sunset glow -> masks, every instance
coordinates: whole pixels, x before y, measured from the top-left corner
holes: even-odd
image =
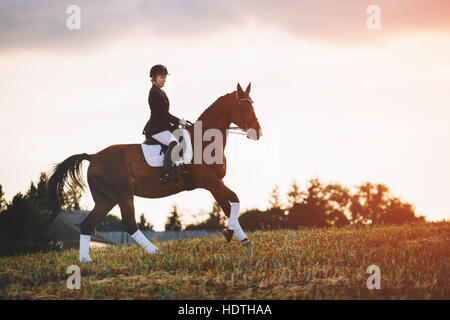
[[[381,9],[381,30],[368,30],[366,25],[368,1],[349,1],[333,15],[314,6],[291,4],[289,9],[262,1],[260,10],[245,10],[249,4],[240,4],[240,15],[208,5],[188,11],[180,1],[163,2],[161,10],[174,10],[165,20],[151,19],[152,8],[133,0],[129,8],[122,9],[119,1],[111,1],[107,8],[81,1],[82,30],[67,30],[65,23],[67,0],[51,8],[46,1],[39,1],[27,8],[14,7],[9,0],[1,3],[0,50],[0,135],[0,180],[8,200],[38,179],[40,173],[75,153],[95,153],[113,144],[142,143],[144,138],[141,132],[150,115],[147,101],[149,86],[148,71],[153,64],[162,63],[168,67],[170,75],[164,88],[170,100],[171,114],[193,121],[220,96],[235,90],[238,82],[244,87],[251,81],[253,105],[265,136],[254,142],[241,135],[230,135],[225,152],[228,166],[224,181],[240,198],[242,208],[267,208],[269,193],[277,183],[283,197],[294,179],[304,188],[308,179],[318,176],[323,182],[338,182],[349,187],[367,181],[386,184],[393,194],[415,205],[417,214],[426,216],[427,220],[449,219],[450,161],[450,36],[449,1],[427,1],[428,10],[424,11],[420,1],[410,1],[399,10],[401,1],[378,1]],[[211,209],[213,198],[206,190],[195,190],[160,199],[135,198],[136,215],[143,213],[161,231],[173,202],[178,204],[183,222],[190,223],[200,218],[197,213]],[[27,28],[17,26],[18,14],[30,20]],[[91,195],[86,191],[82,204],[90,209],[93,205]],[[210,11],[207,19],[200,21],[198,10]],[[149,23],[143,15],[142,10],[147,10]],[[111,212],[120,215],[117,205]],[[84,163],[85,178],[88,164]]]

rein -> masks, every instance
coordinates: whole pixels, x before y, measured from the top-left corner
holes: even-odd
[[[246,133],[244,132],[238,132],[228,131],[228,133],[237,134],[246,135]],[[238,127],[231,127],[228,129],[241,129]]]
[[[238,93],[236,90],[236,99],[238,104],[239,104],[243,101],[248,101],[253,104],[253,101],[249,96],[245,96],[240,98],[238,97]],[[245,128],[241,128],[240,126],[235,126],[227,128],[228,129],[239,129],[245,131],[247,131],[250,126],[245,122]],[[237,132],[227,131],[230,133],[237,134],[241,134],[245,135],[248,133],[244,132]],[[253,122],[257,121],[257,117],[254,118],[250,120],[250,124],[255,123]]]
[[[231,126],[227,128],[225,128],[223,129],[230,130],[228,129],[234,130],[238,129],[243,130],[245,129],[243,129],[238,126]],[[237,134],[246,135],[246,133],[244,132],[238,132],[228,131],[228,133]],[[192,127],[190,126],[186,126],[185,128]]]

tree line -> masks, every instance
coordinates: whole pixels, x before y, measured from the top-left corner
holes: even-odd
[[[58,248],[57,244],[52,241],[53,236],[49,231],[49,222],[47,221],[49,202],[49,198],[47,186],[48,182],[48,178],[46,173],[42,172],[37,183],[31,182],[28,190],[24,193],[20,192],[15,195],[10,202],[5,201],[3,187],[0,183],[0,255],[4,255],[22,252],[31,252],[52,250]],[[81,196],[81,192],[76,192],[68,191],[63,194],[64,204],[63,209],[68,210],[79,210],[79,200]]]
[[[288,200],[286,204],[282,202],[278,186],[274,187],[269,197],[269,205],[267,209],[261,210],[255,208],[246,210],[239,215],[239,220],[243,229],[247,231],[283,229],[295,229],[301,227],[319,227],[342,226],[360,224],[374,225],[381,224],[397,224],[416,221],[425,221],[424,217],[416,215],[414,205],[403,201],[391,193],[388,187],[383,184],[375,184],[368,182],[349,188],[337,183],[324,184],[317,178],[309,180],[306,188],[302,190],[294,179],[286,195]],[[55,249],[56,245],[51,240],[53,235],[49,234],[49,224],[46,220],[48,213],[48,193],[47,189],[48,177],[46,173],[42,172],[37,183],[31,182],[28,190],[24,193],[17,193],[10,202],[6,201],[2,185],[0,183],[0,255],[10,254],[16,252],[29,252]],[[214,202],[207,218],[200,222],[183,226],[177,205],[174,204],[165,224],[165,231],[182,230],[204,230],[217,231],[225,228],[227,219],[217,202]],[[63,210],[81,210],[80,201],[82,193],[80,189],[76,187],[72,189],[68,188],[63,193]],[[97,230],[102,231],[123,231],[122,222],[119,217],[108,214]],[[153,226],[142,213],[138,220],[138,227],[142,230],[154,230]]]
[[[287,193],[288,202],[284,204],[281,200],[279,186],[275,186],[270,195],[268,208],[264,210],[254,209],[247,209],[239,215],[239,220],[243,229],[249,231],[283,229],[296,229],[300,227],[329,227],[334,226],[338,227],[361,224],[369,225],[390,224],[400,224],[408,222],[425,222],[425,217],[416,215],[414,205],[403,201],[398,197],[394,196],[386,185],[366,182],[351,189],[338,183],[323,184],[317,177],[309,180],[306,189],[302,190],[294,179]],[[205,221],[195,224],[186,226],[186,230],[200,229],[219,230],[225,226],[225,219],[217,202],[215,202],[209,216]]]
[[[295,229],[299,227],[327,227],[334,226],[338,227],[361,224],[369,225],[390,224],[399,224],[416,221],[425,221],[424,216],[416,216],[414,204],[402,201],[399,197],[394,196],[386,185],[366,182],[351,189],[338,183],[323,184],[317,177],[309,180],[305,190],[301,190],[296,181],[293,181],[287,194],[288,204],[283,204],[280,199],[279,187],[275,186],[271,194],[269,208],[263,211],[256,209],[248,210],[239,217],[242,228],[249,230],[266,229],[278,229],[282,228]]]

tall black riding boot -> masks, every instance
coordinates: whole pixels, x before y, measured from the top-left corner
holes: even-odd
[[[168,147],[164,155],[164,165],[163,163],[164,169],[163,175],[160,179],[161,184],[162,183],[166,183],[169,181],[171,173],[172,161],[171,152],[172,154],[172,149],[177,145],[177,141],[172,141],[168,146]]]

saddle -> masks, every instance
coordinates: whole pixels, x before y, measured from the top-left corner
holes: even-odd
[[[168,181],[173,181],[177,182],[182,179],[184,183],[185,190],[191,190],[195,189],[195,182],[192,173],[192,164],[182,163],[178,165],[172,162],[171,171],[171,175]],[[161,143],[157,140],[152,137],[147,135],[144,130],[146,138],[143,144],[150,145],[160,145],[161,149],[159,154],[165,155],[168,148],[168,146]],[[180,138],[183,139],[183,137]]]
[[[144,142],[142,143],[149,145],[160,145],[161,147],[160,155],[161,154],[165,154],[165,153],[167,150],[168,146],[161,143],[157,140],[150,136],[147,136],[146,134],[146,138]]]

